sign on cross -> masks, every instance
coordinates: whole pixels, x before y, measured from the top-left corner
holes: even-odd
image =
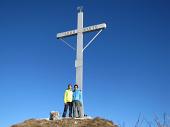
[[[60,33],[58,33],[56,37],[58,38],[56,39],[61,39],[63,41],[69,46],[74,49],[74,48],[64,41],[63,38],[75,35],[77,35],[77,41],[76,58],[75,62],[76,72],[76,83],[79,87],[83,94],[83,52],[92,42],[99,34],[102,30],[106,28],[106,24],[104,23],[96,25],[85,27],[83,27],[83,14],[82,7],[78,7],[78,20],[77,29],[64,32]],[[88,32],[98,31],[99,29],[99,31],[91,40],[84,48],[83,46],[83,33]],[[84,114],[84,108],[82,105],[82,114]]]

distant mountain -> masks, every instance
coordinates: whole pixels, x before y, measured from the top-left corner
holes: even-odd
[[[93,119],[78,119],[68,118],[56,120],[39,119],[31,119],[27,120],[22,123],[17,124],[10,126],[13,127],[118,127],[117,125],[113,125],[115,124],[111,121],[97,117]]]

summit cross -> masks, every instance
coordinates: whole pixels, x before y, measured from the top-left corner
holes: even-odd
[[[57,39],[59,39],[63,41],[65,43],[71,48],[75,50],[76,50],[76,58],[75,62],[76,74],[76,83],[79,87],[83,94],[83,54],[84,50],[88,47],[99,34],[102,30],[106,28],[106,24],[104,23],[90,26],[86,27],[83,27],[83,7],[79,7],[77,8],[78,10],[78,14],[77,25],[77,29],[64,32],[59,33],[56,35]],[[98,31],[98,32],[90,41],[85,47],[83,44],[83,33],[89,32],[93,32],[94,31]],[[66,42],[63,38],[71,36],[75,36],[73,35],[77,35],[77,49],[76,49]],[[84,114],[84,107],[82,103],[82,114]],[[83,104],[83,100],[82,98],[82,102]]]

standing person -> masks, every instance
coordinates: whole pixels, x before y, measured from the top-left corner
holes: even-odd
[[[81,90],[78,89],[78,85],[76,84],[74,85],[73,98],[73,117],[78,117],[82,118],[83,116],[82,111],[81,113],[82,103],[82,94]]]
[[[73,95],[72,88],[71,84],[69,84],[67,89],[64,94],[64,109],[62,117],[66,117],[67,111],[69,107],[69,117],[72,117],[72,99]]]

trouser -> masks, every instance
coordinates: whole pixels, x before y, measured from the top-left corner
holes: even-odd
[[[69,107],[69,117],[72,117],[72,102],[68,102],[64,104],[64,109],[62,117],[66,117],[67,111]]]
[[[82,110],[82,106],[81,102],[76,100],[77,101],[73,101],[73,117],[83,117]]]

